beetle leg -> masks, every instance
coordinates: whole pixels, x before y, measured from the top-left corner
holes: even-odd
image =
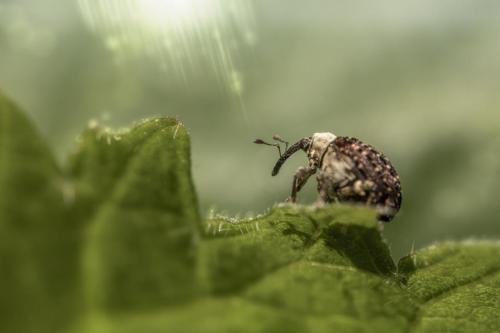
[[[323,177],[318,177],[318,184],[317,188],[319,196],[318,197],[316,201],[315,206],[318,208],[323,207],[326,203],[330,201],[328,191],[328,187]]]
[[[295,203],[296,201],[297,194],[305,184],[310,177],[312,175],[316,172],[316,168],[306,167],[300,167],[297,171],[294,177],[292,185],[292,190],[291,195],[288,201]]]

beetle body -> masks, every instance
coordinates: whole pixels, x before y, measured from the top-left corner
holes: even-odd
[[[304,151],[307,155],[309,162],[307,166],[300,167],[295,174],[292,186],[292,191],[289,201],[295,202],[298,193],[312,175],[316,175],[319,196],[318,203],[322,204],[336,202],[362,203],[376,208],[379,221],[389,222],[400,209],[402,198],[399,176],[390,162],[386,157],[371,146],[351,137],[338,137],[331,133],[316,133],[309,137],[303,138],[286,150],[280,157],[273,170],[272,175],[277,175],[282,165],[291,155],[300,150]],[[261,140],[256,140],[256,143],[266,143]]]

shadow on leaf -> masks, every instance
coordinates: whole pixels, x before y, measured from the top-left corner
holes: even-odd
[[[357,225],[336,223],[325,229],[322,235],[326,246],[336,251],[343,256],[349,258],[353,265],[360,269],[380,275],[389,276],[393,275],[396,271],[396,267],[390,255],[389,249],[383,241],[379,232],[375,229]]]

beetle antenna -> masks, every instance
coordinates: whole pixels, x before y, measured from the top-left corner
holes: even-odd
[[[289,142],[286,141],[282,139],[279,135],[275,134],[272,138],[276,141],[280,142],[285,144],[285,151],[289,149],[288,148]]]
[[[260,139],[257,139],[253,142],[256,144],[261,144],[271,146],[277,147],[279,154],[280,158],[282,157],[281,148],[279,144],[272,144],[264,141]]]
[[[276,176],[278,173],[281,167],[287,159],[291,156],[296,152],[302,149],[303,150],[307,149],[307,147],[309,147],[311,140],[310,138],[304,138],[290,146],[278,160],[275,165],[272,172],[272,176]]]

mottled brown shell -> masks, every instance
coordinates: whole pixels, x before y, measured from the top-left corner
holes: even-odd
[[[386,157],[371,146],[351,137],[337,137],[329,146],[322,158],[318,178],[318,190],[325,201],[330,202],[335,201],[360,202],[376,207],[379,213],[378,218],[383,221],[390,221],[399,210],[402,202],[400,179],[395,169]]]

